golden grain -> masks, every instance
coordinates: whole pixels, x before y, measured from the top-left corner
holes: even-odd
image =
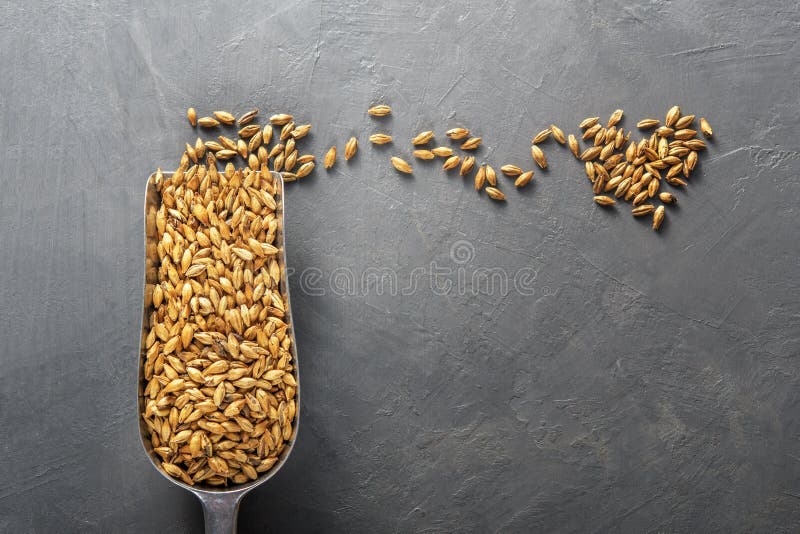
[[[461,167],[459,173],[461,176],[465,176],[469,174],[472,170],[474,166],[475,162],[475,158],[472,156],[468,156],[463,159]]]
[[[590,128],[594,126],[598,123],[600,117],[590,117],[585,119],[579,124],[579,128],[583,129]]]
[[[312,172],[315,166],[315,162],[308,162],[302,164],[298,169],[296,173],[297,177],[301,178],[306,176]]]
[[[632,182],[633,181],[629,178],[621,181],[615,190],[614,195],[619,198],[625,195],[630,187]]]
[[[665,210],[664,206],[659,206],[655,211],[653,217],[653,221],[652,226],[653,230],[658,231],[662,225],[665,217]]]
[[[684,129],[690,126],[695,119],[695,115],[685,115],[676,121],[674,125],[675,129],[679,130],[680,129]]]
[[[609,119],[607,125],[607,129],[619,123],[622,118],[624,113],[622,109],[616,109],[612,114]]]
[[[236,123],[240,126],[243,126],[248,124],[253,121],[259,112],[259,108],[255,108],[240,116]]]
[[[486,187],[485,191],[490,198],[494,200],[501,201],[505,201],[505,195],[498,189],[494,187]]]
[[[706,149],[706,144],[704,140],[700,139],[691,139],[684,141],[684,146],[693,151],[697,151]]]
[[[584,165],[585,172],[587,176],[591,182],[594,182],[596,178],[596,173],[594,164],[591,162],[587,161]]]
[[[446,132],[447,137],[454,140],[460,140],[465,138],[469,136],[470,130],[463,128],[453,128]]]
[[[217,151],[215,155],[217,159],[222,160],[228,160],[236,156],[237,152],[234,150],[225,149]]]
[[[197,125],[197,116],[195,108],[191,107],[189,107],[187,111],[187,118],[191,126],[194,127]]]
[[[312,128],[312,124],[304,124],[295,127],[290,133],[291,137],[297,140],[302,138],[308,135]]]
[[[249,139],[247,147],[250,152],[256,152],[261,145],[263,140],[263,133],[259,128],[259,131]]]
[[[290,121],[284,125],[281,129],[279,137],[281,141],[288,140],[291,136],[291,135],[295,128],[295,124],[294,121]]]
[[[345,146],[345,160],[349,160],[354,157],[357,151],[358,147],[358,141],[355,137],[351,137],[347,142]]]
[[[588,161],[596,159],[599,155],[603,148],[595,146],[587,149],[582,152],[580,158],[583,161]]]
[[[552,132],[553,131],[549,128],[541,131],[535,135],[531,142],[535,144],[541,143],[549,138]]]
[[[673,204],[677,202],[677,201],[676,197],[672,194],[668,192],[663,192],[659,194],[659,198],[663,203],[668,204]]]
[[[681,111],[678,105],[671,107],[668,111],[666,115],[665,122],[666,127],[673,127],[681,115]]]
[[[293,116],[289,114],[276,114],[271,116],[269,120],[272,125],[282,126],[293,120]]]
[[[508,176],[519,176],[523,172],[521,168],[515,165],[507,164],[509,165],[503,165],[500,169],[502,173]]]
[[[433,152],[436,156],[441,157],[449,157],[453,155],[453,150],[449,147],[445,147],[441,146],[443,147],[437,147],[432,149],[431,152]]]
[[[253,136],[258,132],[261,131],[261,127],[255,124],[251,124],[245,126],[238,131],[239,137],[244,138],[249,138]]]
[[[615,204],[616,200],[611,197],[603,195],[594,195],[594,200],[598,205],[605,206],[611,206]]]
[[[678,140],[689,140],[693,138],[697,133],[697,131],[692,129],[683,129],[674,132],[674,138]]]
[[[600,124],[594,124],[594,125],[585,130],[582,136],[582,140],[587,140],[593,138],[595,138],[597,134],[601,131],[602,127]]]
[[[685,164],[688,170],[691,171],[695,169],[698,159],[697,152],[693,151],[686,156]]]
[[[214,111],[213,114],[219,122],[228,125],[232,125],[236,120],[235,116],[230,113],[226,111]]]
[[[336,146],[332,146],[327,152],[324,158],[323,165],[326,170],[332,168],[336,161],[337,151]]]
[[[403,173],[410,174],[412,173],[412,169],[411,165],[404,160],[398,157],[395,156],[391,157],[391,162],[395,169]]]
[[[368,114],[372,116],[379,117],[383,117],[389,115],[392,111],[390,106],[381,104],[382,105],[377,105],[372,107],[368,109]]]
[[[578,158],[580,157],[580,151],[578,142],[574,135],[570,134],[568,137],[568,145],[570,150],[575,157]]]
[[[476,173],[474,181],[474,186],[475,190],[479,190],[483,188],[486,180],[486,170],[485,165],[481,165]]]
[[[482,137],[473,137],[468,139],[468,140],[461,144],[460,148],[463,150],[470,150],[477,149],[480,145],[482,141]]]
[[[186,142],[185,147],[185,151],[189,158],[194,163],[198,163],[198,157],[196,152],[193,146]]]
[[[563,145],[566,141],[565,135],[563,131],[559,127],[554,124],[551,124],[550,127],[554,139],[559,143]]]
[[[202,127],[206,128],[210,128],[218,126],[220,124],[219,121],[212,117],[203,117],[197,120],[197,124]]]
[[[207,150],[215,152],[223,149],[224,148],[221,144],[214,141],[206,141],[204,144],[207,149]]]
[[[547,166],[547,161],[545,156],[542,150],[536,145],[532,145],[531,149],[531,153],[534,160],[540,168],[545,169]]]
[[[656,119],[643,119],[638,122],[636,126],[641,129],[648,129],[656,127],[660,124],[660,121]]]
[[[284,152],[284,169],[287,171],[292,171],[297,162],[298,153],[297,150],[293,150],[290,152]]]
[[[221,144],[225,149],[237,151],[237,143],[233,140],[224,136],[218,136],[218,138]]]
[[[706,137],[710,137],[713,135],[713,131],[710,124],[709,123],[705,118],[700,118],[700,127],[701,131]]]
[[[486,167],[486,181],[493,187],[497,185],[496,173],[492,166],[487,164]]]
[[[638,217],[645,216],[655,211],[655,207],[651,204],[643,204],[645,205],[640,205],[633,208],[631,212],[633,216]]]
[[[515,187],[520,188],[526,186],[532,179],[534,175],[534,171],[530,170],[519,174],[514,183]]]
[[[426,160],[431,160],[435,158],[435,154],[431,151],[427,150],[415,150],[414,149],[413,154],[416,158]]]
[[[673,128],[666,126],[662,126],[658,128],[657,128],[655,132],[656,135],[660,137],[668,137],[672,136],[675,132]]]
[[[423,145],[428,143],[434,136],[434,131],[423,131],[415,136],[411,141],[412,145]]]
[[[447,171],[452,169],[458,166],[461,162],[461,158],[457,155],[453,155],[447,159],[442,166],[443,170]]]
[[[392,136],[385,134],[379,133],[370,135],[369,140],[371,143],[381,145],[389,143],[393,140]]]

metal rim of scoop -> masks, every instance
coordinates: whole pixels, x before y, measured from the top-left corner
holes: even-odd
[[[140,343],[137,386],[137,397],[139,432],[140,442],[151,464],[164,478],[190,491],[200,498],[204,506],[211,504],[202,499],[224,496],[229,502],[232,498],[236,504],[246,493],[270,479],[282,468],[293,449],[299,431],[300,409],[300,383],[294,331],[294,324],[291,313],[292,308],[285,268],[281,280],[281,287],[287,299],[289,325],[288,334],[291,339],[291,353],[293,361],[293,373],[297,383],[295,398],[298,407],[296,411],[292,436],[273,467],[268,471],[260,475],[254,480],[229,487],[191,486],[167,474],[159,467],[150,440],[145,438],[148,429],[141,418],[144,406],[143,391],[144,356],[146,351],[144,346],[145,326],[149,316],[149,309],[144,306],[148,280],[147,251],[148,237],[148,208],[158,202],[159,196],[154,183],[155,173],[148,178],[146,186],[144,212],[145,237],[145,265],[143,295],[143,311],[140,330]],[[286,265],[284,238],[285,231],[284,220],[285,202],[283,178],[278,172],[270,172],[276,183],[280,198],[277,211],[281,230],[277,237],[277,245],[280,251],[280,260]],[[161,173],[166,178],[174,173]]]

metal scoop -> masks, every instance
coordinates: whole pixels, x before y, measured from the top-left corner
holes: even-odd
[[[142,333],[139,358],[138,375],[138,399],[140,436],[141,442],[153,466],[169,481],[195,494],[201,502],[204,512],[206,534],[230,534],[236,532],[237,514],[241,500],[251,490],[264,483],[277,473],[286,461],[294,446],[299,422],[299,409],[295,415],[294,432],[275,465],[268,471],[252,481],[227,488],[218,488],[210,486],[190,486],[166,474],[159,466],[159,461],[148,436],[148,430],[141,417],[144,407],[143,395],[144,381],[145,341],[152,304],[146,297],[147,287],[157,283],[157,273],[159,261],[156,249],[159,237],[156,230],[155,215],[159,207],[159,195],[153,173],[147,181],[144,211],[145,219],[145,296],[143,303]],[[285,266],[284,231],[284,184],[281,174],[272,172],[276,185],[277,216],[278,224],[274,245],[280,250],[278,261]],[[286,297],[288,323],[290,327],[287,335],[291,336],[291,352],[294,364],[294,376],[298,383],[296,398],[299,407],[300,399],[298,365],[289,298],[289,288],[284,268],[282,269],[281,290]],[[163,173],[165,178],[171,174]]]

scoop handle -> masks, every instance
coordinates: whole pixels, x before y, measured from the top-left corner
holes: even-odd
[[[204,513],[205,534],[235,534],[237,527],[237,518],[239,506],[244,493],[232,493],[228,494],[222,493],[218,495],[211,494],[197,495],[201,501]]]

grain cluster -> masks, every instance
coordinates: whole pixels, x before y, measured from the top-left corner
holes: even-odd
[[[699,152],[706,148],[705,141],[696,138],[697,131],[691,128],[696,115],[683,115],[680,106],[672,106],[665,114],[663,124],[659,119],[651,118],[642,119],[635,125],[642,130],[653,130],[649,137],[638,140],[631,140],[632,132],[617,127],[623,117],[623,112],[620,108],[612,114],[605,128],[600,125],[598,116],[587,118],[578,125],[583,131],[582,138],[589,146],[581,152],[571,149],[576,158],[584,162],[585,172],[592,185],[594,200],[600,206],[613,206],[619,200],[632,203],[632,216],[641,217],[652,215],[652,228],[659,231],[665,219],[664,205],[676,204],[677,200],[673,193],[661,191],[663,182],[674,188],[687,187],[687,180],[696,167]],[[701,119],[701,129],[711,136],[711,127],[705,119]],[[653,203],[658,200],[664,204],[657,206]]]
[[[502,201],[506,199],[505,194],[499,188],[494,169],[487,162],[479,162],[474,154],[482,145],[483,139],[465,127],[455,127],[445,131],[445,136],[456,146],[431,146],[436,138],[434,130],[422,130],[410,139],[411,151],[413,157],[424,162],[442,158],[441,169],[446,172],[458,169],[459,176],[468,177],[474,175],[473,181],[476,191],[485,191],[490,199]],[[514,178],[514,187],[523,188],[532,181],[534,170],[525,170],[515,165],[509,164],[501,167],[501,171],[507,176]],[[535,141],[540,142],[551,136],[563,145],[567,142],[563,130],[552,124],[548,129],[537,135]],[[413,174],[412,165],[400,156],[390,156],[390,163],[399,172],[406,174]],[[378,119],[391,113],[391,108],[383,103],[368,109],[368,114]],[[374,133],[369,136],[371,142],[378,145],[390,143],[394,140],[391,135],[383,133]],[[543,153],[535,146],[535,160],[540,167],[545,168],[547,164]]]
[[[143,357],[142,418],[163,472],[190,485],[223,486],[251,481],[272,468],[293,436],[297,409],[297,388],[282,251],[279,247],[281,192],[270,171],[283,170],[287,182],[307,175],[313,170],[314,158],[311,154],[299,155],[295,143],[309,133],[310,125],[295,125],[290,114],[275,115],[266,127],[253,124],[259,110],[252,110],[237,117],[221,110],[211,114],[218,125],[240,127],[237,138],[220,135],[215,139],[187,144],[177,170],[170,176],[157,172],[155,182],[161,204],[147,217],[159,239],[147,256],[157,259],[156,281],[147,287],[146,304],[151,311],[145,321],[145,353]],[[186,113],[191,124],[206,128],[192,108]],[[228,160],[223,170],[218,170],[219,160]]]

